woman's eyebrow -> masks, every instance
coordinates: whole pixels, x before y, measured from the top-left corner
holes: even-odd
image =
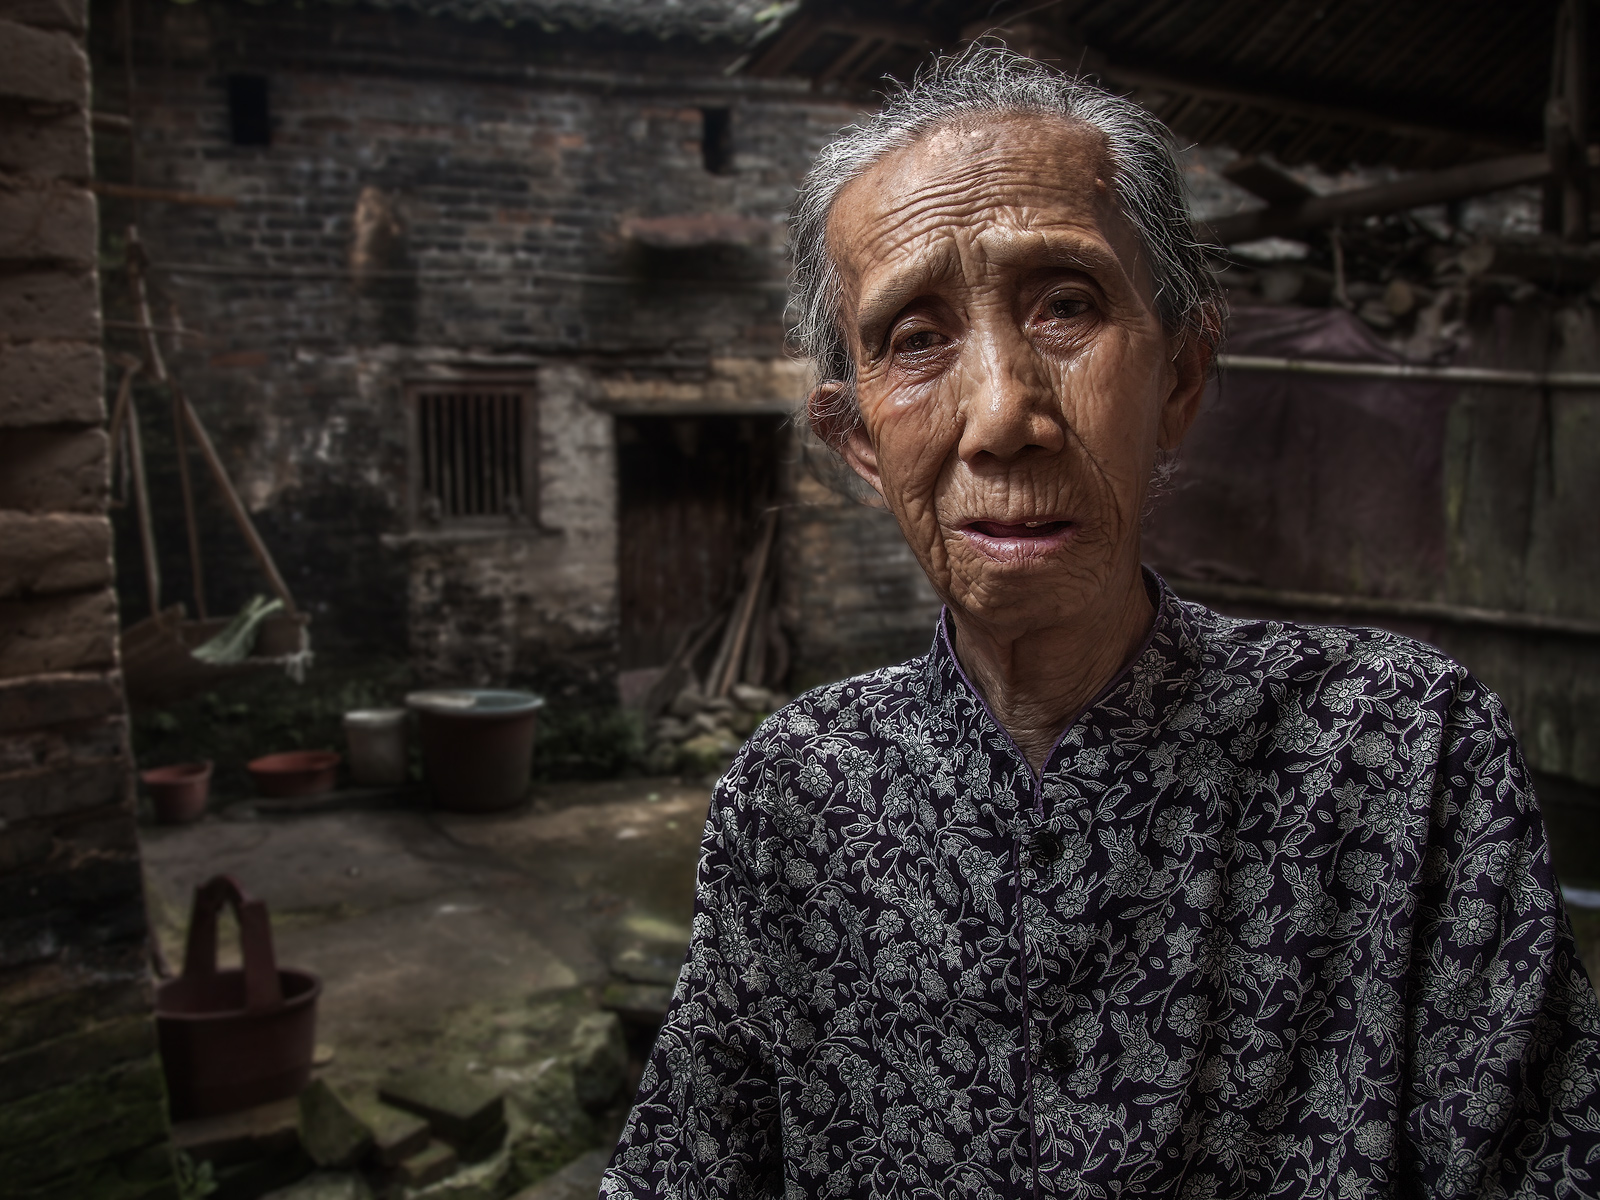
[[[988,230],[979,236],[986,256],[995,265],[1025,271],[1076,270],[1103,280],[1108,274],[1125,279],[1127,271],[1115,250],[1101,239],[1086,237],[1080,234],[1058,232],[1018,234],[1013,231]]]
[[[907,304],[940,282],[959,274],[959,257],[950,243],[946,242],[919,252],[899,269],[873,279],[863,287],[856,304],[854,321],[857,335],[863,348],[871,353],[881,341],[885,330]]]

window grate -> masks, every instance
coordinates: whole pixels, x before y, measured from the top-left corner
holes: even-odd
[[[415,515],[429,522],[504,519],[518,520],[528,515],[532,495],[530,439],[532,418],[528,388],[458,386],[416,387],[412,389],[413,454],[412,479]]]

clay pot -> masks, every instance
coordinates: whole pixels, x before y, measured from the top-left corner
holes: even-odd
[[[157,821],[168,824],[187,823],[199,819],[205,811],[214,764],[209,760],[204,762],[175,764],[143,771],[140,776],[151,798]]]
[[[248,763],[247,768],[261,797],[272,798],[307,797],[331,791],[334,787],[341,756],[333,751],[295,751],[264,756]]]
[[[420,713],[420,737],[426,777],[438,807],[461,812],[491,812],[513,807],[525,797],[529,785],[538,714],[545,701],[533,693],[503,690],[457,689],[411,693],[406,704]]]

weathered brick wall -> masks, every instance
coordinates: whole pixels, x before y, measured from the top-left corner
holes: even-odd
[[[82,46],[86,13],[74,0],[5,0],[0,5],[0,1182],[7,1197],[173,1197],[174,1187],[163,1083],[155,1049],[145,921],[123,701],[116,655],[117,604],[113,593],[96,262],[96,209],[89,182],[88,62]]]
[[[138,165],[141,184],[235,198],[233,209],[145,205],[141,225],[161,290],[208,339],[190,342],[173,359],[302,605],[314,614],[318,646],[412,652],[431,678],[534,679],[549,667],[604,677],[616,657],[617,620],[613,414],[617,394],[661,380],[684,411],[747,404],[770,411],[775,391],[716,363],[755,362],[755,376],[785,371],[783,217],[810,157],[854,112],[795,84],[725,77],[736,45],[492,25],[317,4],[298,9],[135,0]],[[511,372],[539,382],[540,528],[497,537],[407,536],[404,381],[461,369]],[[827,599],[822,582],[861,561],[884,573],[882,515],[828,502],[828,537],[792,537],[796,632],[807,679],[844,662],[895,656],[906,638],[875,654],[869,647],[886,617]],[[767,225],[744,245],[675,251],[643,246],[626,234],[629,219],[710,213]],[[147,403],[147,436],[169,594],[185,596],[182,523],[162,426]],[[214,609],[234,608],[262,584],[224,518],[201,513]],[[272,146],[231,145],[224,82],[232,70],[265,74],[274,118]],[[727,173],[707,172],[700,147],[702,106],[732,109],[735,157]],[[106,106],[120,111],[120,41],[102,30]],[[138,572],[123,578],[123,604],[134,618],[145,608]],[[130,212],[108,204],[106,226],[114,236]]]

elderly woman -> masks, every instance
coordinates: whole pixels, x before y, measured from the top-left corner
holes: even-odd
[[[946,608],[926,656],[810,692],[762,726],[715,790],[705,837],[691,950],[602,1192],[606,1197],[1469,1196],[1600,1195],[1600,1008],[1575,955],[1528,777],[1500,702],[1464,670],[1429,647],[1385,633],[1229,619],[1179,599],[1140,563],[1140,520],[1152,481],[1195,417],[1221,326],[1221,301],[1188,228],[1179,175],[1161,125],[1131,103],[992,48],[947,61],[826,149],[805,183],[793,222],[803,331],[822,378],[809,400],[812,426],[884,498]]]

